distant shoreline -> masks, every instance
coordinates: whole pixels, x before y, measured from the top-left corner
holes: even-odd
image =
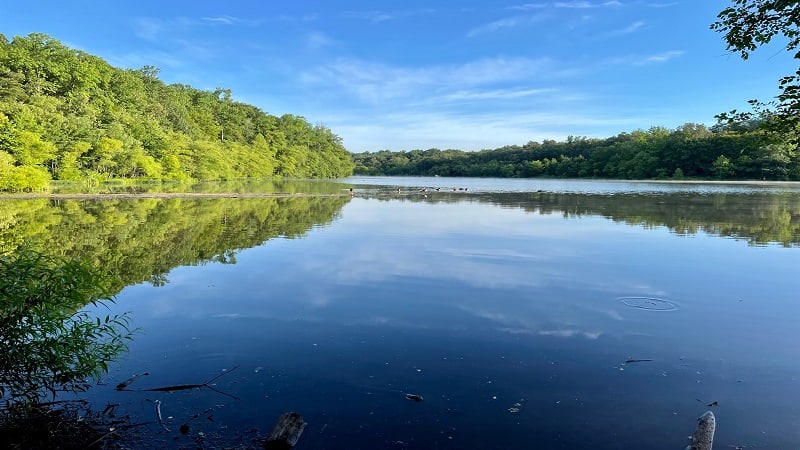
[[[214,192],[210,193],[198,192],[149,192],[69,193],[34,192],[25,193],[0,193],[0,200],[52,199],[75,200],[145,199],[209,198],[299,198],[322,197],[343,197],[352,196],[349,192],[336,193],[270,192]],[[505,180],[535,180],[540,179],[558,181],[582,181],[642,184],[677,184],[704,185],[732,185],[762,187],[800,187],[800,181],[754,180],[698,180],[694,179],[678,180],[650,180],[646,179],[634,180],[612,179],[572,178],[498,178]],[[428,176],[396,176],[374,175],[355,175],[354,178],[435,178]],[[473,177],[436,177],[438,180],[471,178]],[[485,179],[480,176],[476,179]]]

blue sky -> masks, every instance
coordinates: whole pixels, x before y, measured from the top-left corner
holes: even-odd
[[[769,99],[777,94],[777,78],[794,72],[796,63],[778,43],[756,51],[747,62],[726,51],[722,35],[708,29],[719,11],[732,2],[726,0],[576,0],[359,1],[190,1],[140,0],[136,2],[75,1],[53,2],[31,0],[6,2],[0,15],[0,32],[9,38],[39,31],[123,68],[158,67],[163,82],[189,84],[200,89],[229,88],[235,100],[250,103],[273,115],[291,113],[331,128],[351,151],[406,150],[430,148],[476,150],[549,139],[562,140],[569,136],[605,137],[653,126],[673,128],[687,122],[714,124],[714,114],[735,108],[745,109],[750,98]]]

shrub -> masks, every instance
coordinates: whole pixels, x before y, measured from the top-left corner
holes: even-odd
[[[110,291],[110,278],[83,261],[51,258],[26,247],[12,254],[0,255],[0,398],[3,410],[8,410],[11,405],[23,402],[34,404],[41,401],[49,394],[55,397],[58,391],[80,392],[89,388],[89,379],[96,379],[108,371],[108,364],[127,348],[126,342],[131,336],[127,313],[102,317],[91,314],[90,310],[114,301]]]

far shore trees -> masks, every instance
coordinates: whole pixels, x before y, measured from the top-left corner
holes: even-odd
[[[533,177],[643,179],[682,179],[687,178],[725,180],[800,180],[800,158],[793,144],[778,134],[765,132],[757,122],[717,124],[709,129],[703,125],[689,123],[672,130],[660,127],[619,134],[605,139],[578,137],[570,137],[564,141],[548,140],[473,152],[433,149],[426,150],[365,152],[354,155],[355,173],[369,175],[400,175],[528,178]]]

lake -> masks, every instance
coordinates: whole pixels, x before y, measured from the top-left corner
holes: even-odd
[[[299,411],[308,423],[296,449],[531,449],[682,449],[702,412],[712,410],[717,418],[715,448],[800,448],[800,188],[796,183],[714,183],[353,177],[335,182],[289,182],[263,191],[332,194],[297,198],[154,198],[102,200],[0,199],[0,251],[28,240],[59,254],[88,257],[120,275],[115,311],[129,311],[137,332],[128,352],[87,396],[95,407],[129,419],[145,437],[138,446],[152,448],[210,448],[252,444],[267,435],[282,412]],[[208,387],[165,393],[143,389],[184,384],[200,384],[217,377]],[[114,391],[116,384],[146,371],[127,391]],[[156,420],[156,400],[163,415],[164,427]]]

